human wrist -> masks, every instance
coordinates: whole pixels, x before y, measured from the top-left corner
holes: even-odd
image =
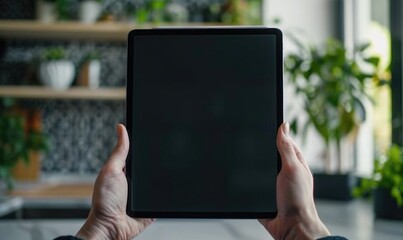
[[[103,239],[108,239],[109,234],[108,233],[107,229],[106,229],[101,225],[96,224],[89,220],[87,220],[77,233],[76,236],[78,238],[85,240],[98,239],[102,240]]]
[[[300,223],[296,224],[291,228],[286,236],[288,236],[284,239],[318,239],[332,235],[329,232],[326,227],[324,227],[323,223],[319,222],[320,223],[313,223],[308,224]]]
[[[98,239],[102,240],[115,239],[130,239],[134,236],[128,236],[125,231],[128,224],[125,224],[123,219],[102,219],[95,217],[91,213],[87,220],[75,236],[84,240]]]
[[[286,239],[317,239],[329,236],[331,235],[328,229],[327,228],[320,219],[318,215],[317,215],[315,211],[314,214],[309,214],[302,217],[293,224],[286,235]]]

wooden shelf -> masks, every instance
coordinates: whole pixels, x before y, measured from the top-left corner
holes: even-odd
[[[104,41],[125,42],[127,39],[127,35],[132,29],[149,28],[155,27],[156,25],[145,24],[141,25],[136,25],[128,23],[110,22],[99,22],[92,24],[85,24],[75,21],[66,22],[44,23],[33,20],[0,20],[0,38],[7,39],[19,39],[64,40],[85,40]],[[195,23],[175,24],[170,23],[163,26],[173,27],[178,26],[213,26],[220,25],[217,23]]]
[[[56,90],[51,88],[39,86],[0,86],[0,97],[9,97],[31,99],[73,99],[96,100],[125,100],[125,88],[122,87],[118,88],[102,88],[92,89],[85,87],[73,87],[67,90]]]
[[[114,23],[110,22],[90,24],[82,24],[78,22],[69,22],[43,23],[36,21],[6,21],[0,21],[0,37],[8,39],[45,39],[68,40],[81,39],[105,41],[118,41],[122,42],[126,41],[128,32],[135,28],[134,24]]]
[[[117,41],[122,42],[126,41],[128,32],[137,27],[133,24],[124,23],[104,22],[89,24],[84,24],[77,22],[68,22],[42,23],[37,21],[33,21],[25,20],[27,21],[13,20],[0,20],[0,38],[11,39],[42,39],[65,40],[80,40],[84,39],[88,40],[107,41]],[[142,26],[143,29],[148,26]]]

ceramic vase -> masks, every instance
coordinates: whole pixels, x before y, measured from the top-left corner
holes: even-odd
[[[39,78],[43,85],[56,89],[60,90],[64,90],[69,88],[74,80],[75,70],[74,64],[68,60],[59,60],[55,61],[42,62],[40,65]]]
[[[101,4],[97,1],[93,0],[84,0],[86,1],[82,1],[79,6],[79,20],[83,23],[93,23],[97,21],[101,14],[102,8]]]

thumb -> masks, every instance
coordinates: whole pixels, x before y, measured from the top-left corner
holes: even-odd
[[[117,131],[118,138],[117,143],[112,153],[109,158],[108,162],[105,164],[112,170],[117,173],[122,171],[125,166],[126,162],[126,158],[128,153],[129,147],[129,139],[128,134],[126,129],[122,124],[118,124],[116,129]]]
[[[295,151],[293,143],[289,135],[289,124],[286,122],[281,125],[278,131],[277,136],[277,145],[279,152],[281,156],[282,164],[284,166],[292,166],[295,162],[297,157]]]

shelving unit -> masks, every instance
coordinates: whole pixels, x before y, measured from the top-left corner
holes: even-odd
[[[0,38],[7,39],[35,39],[58,40],[83,40],[106,41],[115,41],[122,42],[126,41],[128,32],[136,28],[146,28],[151,27],[145,25],[140,27],[133,24],[109,22],[103,22],[91,24],[83,24],[79,22],[66,22],[42,23],[37,21],[21,20],[2,20],[0,23]]]
[[[126,23],[106,22],[91,24],[83,24],[79,22],[65,22],[43,23],[33,20],[0,20],[0,39],[20,39],[53,40],[61,40],[65,41],[78,40],[83,40],[117,42],[125,42],[127,38],[127,34],[133,29],[138,28],[148,28],[152,26],[148,25],[144,25],[140,27],[133,24]],[[0,86],[0,97],[10,97],[28,99],[68,99],[72,100],[76,99],[89,100],[110,100],[121,101],[125,99],[125,88],[103,88],[91,89],[87,87],[73,87],[66,90],[56,90],[48,87],[40,86]]]
[[[98,100],[125,100],[125,94],[126,96],[125,88],[102,88],[92,89],[85,87],[73,87],[69,89],[65,90],[57,90],[50,88],[39,86],[0,86],[0,97],[10,97],[28,99],[69,99]]]

